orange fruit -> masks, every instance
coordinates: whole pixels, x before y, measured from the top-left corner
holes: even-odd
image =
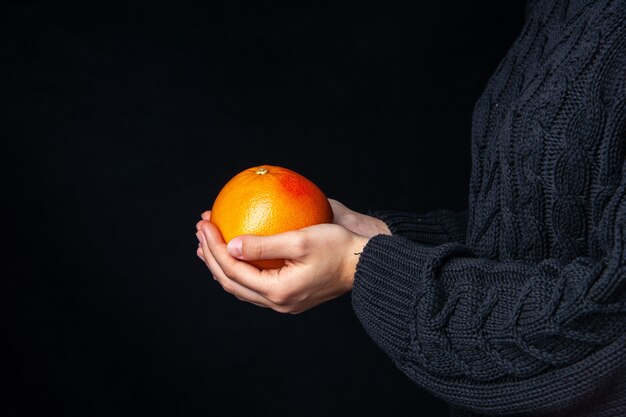
[[[268,165],[249,168],[237,174],[222,187],[213,204],[210,220],[218,229],[227,243],[237,235],[249,234],[265,236],[295,230],[322,223],[332,223],[333,215],[331,207],[324,193],[312,182],[303,176],[286,168]],[[248,262],[261,269],[274,269],[284,266],[284,259],[275,260],[259,260]]]

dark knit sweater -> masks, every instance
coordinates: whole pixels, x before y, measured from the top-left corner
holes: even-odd
[[[495,414],[502,415],[626,416],[626,167],[626,1],[540,1],[529,2],[525,26],[487,85],[474,110],[472,142],[472,169],[467,213],[454,213],[444,210],[422,215],[385,211],[376,213],[394,234],[374,236],[365,247],[357,267],[352,298],[354,310],[368,334],[413,382],[450,403],[455,415]]]

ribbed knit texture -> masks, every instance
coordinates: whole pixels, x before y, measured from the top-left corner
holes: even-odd
[[[439,210],[425,214],[419,214],[407,212],[381,211],[377,211],[370,214],[382,220],[383,220],[394,235],[402,236],[417,242],[432,244],[438,244],[453,241],[464,241],[467,224],[467,211],[457,213],[447,210]]]
[[[371,238],[358,263],[352,297],[354,310],[368,334],[412,381],[451,404],[451,415],[487,415],[626,416],[626,98],[626,1],[538,1],[529,2],[526,21],[520,35],[496,70],[475,107],[472,134],[472,170],[467,214],[443,210],[423,215],[376,211],[394,235]]]

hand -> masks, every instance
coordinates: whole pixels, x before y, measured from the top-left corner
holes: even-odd
[[[202,213],[202,220],[197,223],[199,246],[196,254],[204,261],[216,280],[221,284],[224,290],[234,295],[239,299],[263,307],[268,307],[280,312],[289,313],[299,313],[339,296],[351,290],[359,255],[368,241],[367,237],[356,234],[337,224],[324,224],[313,226],[295,231],[266,236],[245,235],[232,239],[227,246],[217,228],[210,221],[210,211]],[[285,259],[285,266],[279,269],[261,270],[243,261],[260,259]]]
[[[351,210],[341,203],[333,199],[328,199],[330,203],[334,216],[334,222],[344,227],[353,232],[361,235],[370,238],[378,234],[392,235],[386,224],[381,220],[374,217],[362,214],[355,211]]]

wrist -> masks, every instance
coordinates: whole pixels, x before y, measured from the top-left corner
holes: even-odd
[[[369,241],[369,237],[354,234],[353,237],[352,242],[349,246],[347,254],[344,258],[346,261],[343,270],[344,271],[343,276],[344,287],[346,291],[351,291],[353,286],[355,273],[356,273],[356,268],[362,252]]]

